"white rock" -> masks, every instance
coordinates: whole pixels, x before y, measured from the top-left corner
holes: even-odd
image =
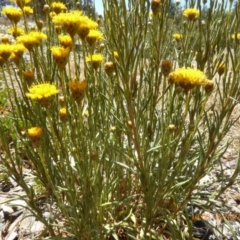
[[[43,223],[39,221],[35,221],[33,225],[32,226],[30,231],[33,233],[40,232],[44,230],[44,224]]]
[[[13,232],[5,239],[8,240],[13,240],[17,238],[18,237],[18,233],[17,232]]]
[[[199,184],[202,185],[206,184],[209,180],[210,182],[210,178],[209,175],[204,176],[201,180],[200,178]]]
[[[8,214],[8,215],[14,212],[14,210],[10,207],[4,204],[3,205],[2,203],[1,208],[4,213],[4,214]]]

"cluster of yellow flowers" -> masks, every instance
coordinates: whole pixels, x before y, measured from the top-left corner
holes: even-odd
[[[66,7],[63,3],[54,2],[51,6],[54,14],[52,14],[52,20],[56,25],[56,27],[61,26],[69,35],[59,35],[59,40],[62,47],[52,47],[51,49],[55,62],[59,69],[63,70],[68,61],[68,57],[72,48],[74,40],[75,35],[78,35],[82,41],[86,40],[90,47],[94,47],[95,43],[103,40],[103,33],[97,29],[98,23],[92,20],[86,16],[80,11],[76,11],[68,12],[65,11]],[[91,54],[93,55],[85,58],[86,62],[91,62],[94,69],[97,69],[101,62],[105,58],[100,54]]]
[[[173,72],[169,74],[169,81],[180,85],[185,91],[189,91],[191,89],[196,86],[200,86],[207,87],[210,93],[211,86],[213,89],[214,84],[213,81],[207,79],[206,75],[201,71],[197,69],[186,67],[188,68],[181,68],[177,69]]]

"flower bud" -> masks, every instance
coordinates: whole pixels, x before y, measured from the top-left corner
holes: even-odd
[[[104,66],[104,67],[106,74],[111,75],[114,70],[114,63],[112,62],[106,62]]]
[[[161,71],[164,76],[167,77],[170,73],[172,69],[172,62],[169,60],[163,60],[161,64]]]
[[[154,15],[158,14],[160,10],[160,6],[161,2],[160,0],[152,0],[151,5],[151,9]]]
[[[43,11],[46,13],[48,13],[50,9],[49,5],[47,4],[45,4],[43,8]]]
[[[10,42],[9,37],[6,35],[5,35],[1,38],[1,42],[4,44],[9,44]]]
[[[29,86],[33,83],[34,79],[34,72],[30,70],[26,70],[28,71],[24,71],[23,74],[24,79],[28,86]]]
[[[174,124],[170,124],[168,127],[169,132],[171,132],[171,133],[175,131],[176,129],[175,125]]]
[[[93,160],[97,160],[99,156],[98,153],[98,151],[96,150],[92,150],[94,151],[91,151],[90,155],[90,159]]]
[[[205,91],[208,95],[209,94],[213,91],[214,87],[214,82],[212,80],[208,80],[207,84],[205,84],[204,89],[205,87]]]
[[[129,120],[127,123],[130,128],[132,128],[132,121]]]
[[[58,101],[61,107],[64,107],[65,105],[65,100],[64,96],[59,96]]]
[[[41,31],[43,27],[43,21],[41,20],[40,19],[37,23],[38,30]]]
[[[81,8],[81,3],[80,2],[76,2],[76,7],[79,11]]]

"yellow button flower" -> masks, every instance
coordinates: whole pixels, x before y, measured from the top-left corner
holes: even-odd
[[[173,38],[177,41],[181,40],[182,38],[182,34],[175,33],[174,35],[173,33]]]
[[[13,2],[17,4],[19,8],[24,9],[22,8],[32,0],[10,0]]]
[[[25,51],[27,51],[27,50],[23,44],[19,43],[16,43],[12,45],[12,52],[19,58],[21,58]]]
[[[204,86],[209,83],[209,81],[206,76],[203,72],[197,69],[191,68],[187,67],[189,68],[180,68],[169,74],[169,81],[172,82],[179,84],[181,87],[187,91],[191,89],[195,86]]]
[[[94,54],[90,56],[87,56],[86,58],[86,62],[91,62],[93,68],[96,69],[98,68],[100,64],[104,59],[103,55],[101,54]]]
[[[24,30],[22,28],[18,27],[10,27],[12,28],[8,29],[8,31],[11,35],[12,33],[12,35],[15,39],[19,36],[24,35]]]
[[[61,13],[53,17],[53,22],[62,26],[67,32],[71,37],[73,39],[75,34],[76,34],[78,30],[81,23],[81,20],[82,12],[78,11],[73,11],[75,12]]]
[[[77,33],[82,40],[84,40],[87,36],[89,33],[91,29],[96,29],[98,27],[98,23],[90,19],[89,17],[85,16],[81,16],[80,18],[80,22],[79,29],[78,27]]]
[[[16,43],[10,46],[12,46],[12,53],[10,57],[10,59],[14,61],[17,66],[18,66],[23,55],[26,50],[27,52],[27,50],[23,44],[19,43]]]
[[[98,30],[96,30],[92,29],[91,31],[90,29],[88,36],[87,34],[86,40],[90,46],[93,46],[94,45],[96,41],[102,41],[103,39],[103,33]]]
[[[50,102],[51,97],[57,94],[59,91],[56,87],[56,86],[49,83],[42,83],[44,84],[33,85],[33,86],[29,88],[29,93],[25,93],[27,94],[25,95],[33,100],[37,100],[41,106],[45,107],[49,107],[48,106]]]
[[[33,8],[32,8],[28,6],[24,6],[23,8],[23,12],[26,17],[29,17],[32,13],[33,15]]]
[[[235,33],[237,34],[232,34],[231,38],[232,36],[232,39],[235,39],[239,40],[240,38],[240,33]]]
[[[11,54],[13,49],[12,46],[13,45],[5,44],[0,44],[0,56],[3,60],[4,58],[4,61],[7,61]]]
[[[67,8],[65,4],[61,2],[53,2],[51,5],[52,11],[56,13],[57,14],[58,14],[66,10]]]
[[[41,41],[47,38],[46,34],[43,33],[38,31],[32,31],[28,33],[21,36],[17,37],[17,43],[21,43],[30,51],[35,47],[37,47],[43,42]]]
[[[65,108],[61,108],[59,111],[59,115],[60,119],[62,122],[66,122],[67,120],[67,109]]]
[[[65,48],[69,48],[71,49],[73,45],[73,41],[72,38],[68,35],[60,35],[58,36],[60,44]]]
[[[70,50],[69,48],[65,48],[60,46],[54,46],[56,47],[52,47],[51,50],[52,53],[56,64],[60,70],[63,70],[65,67],[68,61],[68,57],[69,57]]]
[[[200,13],[197,9],[191,8],[187,8],[189,9],[185,9],[183,12],[183,15],[189,19],[191,21],[195,20],[200,14]]]
[[[41,127],[36,126],[36,127],[29,128],[28,131],[28,136],[34,147],[38,147],[40,143],[43,133],[43,131]]]
[[[115,51],[113,52],[114,58],[119,59],[119,55],[117,51]]]
[[[16,25],[20,20],[23,14],[21,10],[11,6],[3,8],[3,11],[2,9],[1,13],[6,15],[9,20]]]

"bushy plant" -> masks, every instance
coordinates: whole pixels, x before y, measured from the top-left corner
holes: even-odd
[[[5,136],[4,128],[0,125],[1,143],[5,153],[0,156],[8,172],[27,194],[23,198],[32,214],[45,224],[46,228],[40,237],[47,233],[53,238],[75,237],[77,239],[191,239],[193,228],[192,217],[187,208],[188,204],[196,204],[205,209],[210,209],[224,191],[233,184],[239,172],[239,159],[234,173],[228,180],[221,171],[219,187],[204,200],[200,197],[206,194],[204,186],[199,185],[199,181],[217,165],[221,163],[221,157],[225,153],[230,142],[223,143],[223,139],[240,116],[231,117],[239,99],[239,54],[238,13],[232,19],[231,12],[232,1],[220,5],[212,0],[203,20],[201,1],[190,1],[182,13],[177,2],[175,14],[171,14],[171,1],[128,1],[104,0],[104,18],[99,18],[97,22],[87,17],[77,8],[81,5],[76,3],[76,9],[68,9],[64,3],[49,1],[44,7],[45,19],[40,20],[30,8],[26,8],[29,1],[20,0],[15,2],[20,6],[18,10],[10,8],[3,10],[13,24],[11,31],[14,40],[4,37],[0,46],[0,64],[13,114],[13,126],[17,135],[10,146]],[[23,177],[22,149],[31,164],[33,179],[30,183]],[[39,198],[44,198],[49,207],[50,219],[44,218],[43,209],[38,203]],[[28,17],[32,12],[35,23],[35,31],[28,27]],[[19,29],[19,21],[23,17],[24,29]]]

